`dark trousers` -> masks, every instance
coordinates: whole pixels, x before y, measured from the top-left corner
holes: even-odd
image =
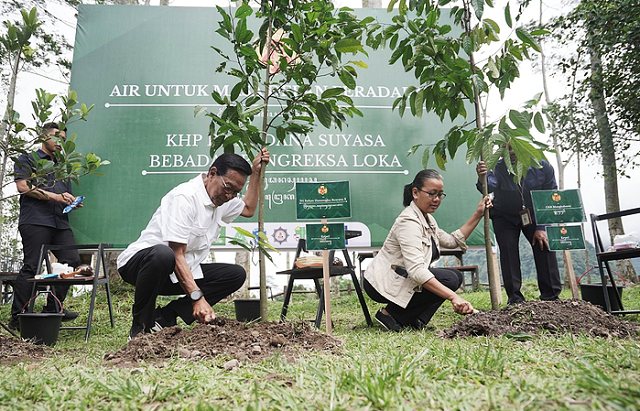
[[[42,244],[59,245],[76,245],[75,239],[71,229],[62,229],[36,225],[22,224],[19,228],[22,240],[24,257],[23,266],[18,274],[14,291],[14,298],[11,313],[14,317],[20,313],[31,296],[32,284],[26,282],[40,272],[39,260]],[[80,265],[80,258],[77,250],[57,250],[52,252],[60,263],[65,263],[74,268]],[[51,288],[56,297],[62,301],[66,298],[69,286],[56,286]],[[49,296],[45,309],[47,311],[55,311],[60,310],[55,299]]]
[[[520,290],[522,281],[521,264],[519,253],[519,245],[520,231],[524,234],[530,245],[536,228],[534,224],[524,227],[520,223],[516,225],[504,218],[495,216],[492,220],[495,235],[500,251],[500,263],[504,285],[508,298],[508,304],[516,304],[526,300]],[[537,274],[537,279],[541,300],[557,300],[562,288],[555,252],[546,249],[540,250],[539,243],[532,247]]]
[[[365,279],[364,282],[364,288],[367,293],[374,301],[387,304],[386,311],[402,326],[408,326],[418,319],[424,324],[428,324],[435,313],[445,300],[433,293],[424,289],[420,292],[414,293],[406,308],[404,308],[390,301],[384,297]],[[460,288],[464,278],[462,273],[456,269],[446,268],[430,268],[436,279],[448,288],[454,291]]]
[[[122,267],[118,271],[124,281],[135,286],[135,299],[132,309],[133,319],[131,335],[136,335],[140,332],[150,332],[150,328],[154,326],[155,320],[154,314],[157,295],[182,295],[186,293],[178,283],[172,283],[169,277],[175,268],[175,256],[173,250],[167,246],[160,244],[139,251]],[[194,280],[203,293],[206,300],[212,306],[223,298],[238,290],[246,280],[246,273],[243,268],[234,264],[215,263],[201,265],[204,278]],[[174,322],[177,317],[182,317],[185,323],[190,324],[194,321],[192,303],[188,295],[171,302],[160,310],[164,318]]]

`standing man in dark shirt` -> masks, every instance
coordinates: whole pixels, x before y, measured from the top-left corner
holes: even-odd
[[[56,180],[54,172],[47,173],[46,182],[36,186],[30,179],[36,167],[34,156],[38,158],[57,162],[54,152],[60,150],[60,143],[66,139],[66,129],[61,131],[56,123],[46,123],[44,127],[44,136],[50,136],[44,140],[40,149],[28,155],[24,154],[19,157],[14,167],[14,178],[20,197],[19,230],[22,238],[24,258],[23,266],[18,275],[14,290],[14,296],[9,327],[13,329],[19,329],[18,315],[30,297],[32,286],[26,281],[39,273],[40,268],[38,264],[42,244],[65,245],[77,244],[69,224],[68,215],[63,213],[64,208],[75,200],[72,193],[70,179]],[[80,265],[78,250],[60,250],[53,253],[60,263],[65,263],[72,267]],[[62,302],[65,298],[70,286],[56,286],[53,292]],[[55,312],[60,309],[50,295],[42,312]],[[65,309],[63,321],[69,321],[77,318],[78,314]]]
[[[524,179],[518,185],[514,181],[513,175],[508,172],[504,157],[498,161],[494,171],[489,171],[487,175],[488,192],[494,194],[493,208],[489,211],[500,253],[500,262],[504,285],[508,298],[509,305],[526,301],[520,290],[522,281],[519,251],[519,240],[521,231],[532,245],[541,300],[557,300],[562,288],[555,252],[550,251],[547,236],[544,226],[536,225],[531,195],[531,190],[549,190],[557,188],[553,169],[548,162],[541,160],[541,168],[530,167]],[[476,169],[479,178],[487,172],[487,167],[481,160]],[[515,164],[515,154],[509,146],[510,161]],[[482,187],[479,180],[475,186],[482,193]]]

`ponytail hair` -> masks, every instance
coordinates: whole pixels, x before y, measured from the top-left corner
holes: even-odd
[[[404,186],[403,199],[403,204],[405,207],[410,205],[413,200],[413,196],[412,191],[414,187],[420,189],[424,184],[425,180],[434,179],[443,180],[442,175],[437,171],[433,169],[424,169],[417,173],[412,182]]]

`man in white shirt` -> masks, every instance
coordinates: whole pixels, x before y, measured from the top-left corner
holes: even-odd
[[[255,158],[252,165],[238,155],[226,153],[216,159],[207,173],[179,185],[163,197],[160,205],[138,239],[120,254],[117,261],[118,270],[123,280],[135,286],[135,299],[132,311],[133,321],[129,337],[158,330],[175,324],[179,316],[189,325],[196,320],[202,323],[208,323],[216,317],[212,306],[241,287],[246,277],[246,271],[238,265],[218,263],[201,264],[209,254],[210,245],[219,237],[221,225],[230,223],[239,216],[252,217],[258,205],[259,177],[263,162],[268,164],[270,153],[265,147]],[[155,307],[157,295],[178,295],[187,294],[183,297],[172,301],[165,307]],[[243,199],[237,198],[250,175],[248,187]]]

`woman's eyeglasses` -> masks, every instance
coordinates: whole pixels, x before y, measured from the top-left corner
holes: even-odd
[[[441,193],[435,192],[430,192],[417,188],[420,191],[425,193],[432,199],[437,197],[438,198],[442,200],[443,199],[446,197],[446,193],[442,192]]]

